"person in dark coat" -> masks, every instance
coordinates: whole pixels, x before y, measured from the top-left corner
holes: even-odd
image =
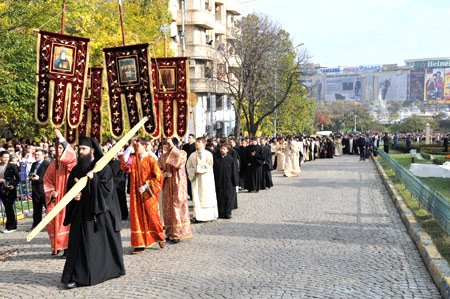
[[[356,144],[358,148],[360,156],[360,161],[364,161],[366,158],[366,140],[364,136],[365,135],[360,135],[356,142]]]
[[[406,138],[406,153],[409,153],[411,149],[411,136],[409,133]]]
[[[124,220],[128,219],[128,215],[129,215],[128,211],[126,195],[126,181],[124,172],[121,169],[121,161],[116,157],[110,161],[109,165],[113,173],[115,189],[117,194],[121,213],[121,219]]]
[[[10,153],[7,151],[0,151],[0,198],[5,208],[5,212],[7,219],[4,230],[2,230],[2,233],[11,233],[17,230],[17,225],[16,216],[14,210],[14,203],[17,197],[17,186],[19,182],[19,173],[16,164],[10,163]]]
[[[444,152],[448,152],[449,140],[449,135],[447,134],[443,139]]]
[[[238,151],[239,149],[240,148],[236,146],[236,143],[234,139],[229,139],[228,142],[228,146],[229,150],[228,154],[233,158],[235,165],[236,165],[234,170],[236,174],[234,174],[237,179],[233,202],[232,205],[232,209],[237,209],[238,207],[237,194],[237,190],[240,185],[240,176],[239,172],[240,166],[240,156]]]
[[[265,138],[261,138],[260,140],[262,152],[263,161],[262,168],[261,185],[261,189],[267,189],[273,187],[273,184],[271,172],[273,169],[272,165],[271,148],[269,144],[267,142]]]
[[[35,158],[35,162],[32,163],[29,176],[30,178],[32,190],[33,216],[33,223],[30,229],[31,230],[35,227],[41,222],[42,218],[42,213],[43,209],[46,205],[46,198],[44,188],[44,176],[50,162],[44,159],[44,154],[42,150],[39,149],[34,152]]]
[[[248,192],[259,192],[261,187],[262,173],[262,167],[264,160],[262,153],[262,149],[260,145],[258,145],[258,140],[256,137],[252,137],[250,144],[246,149],[245,159],[246,167],[244,187]]]
[[[383,148],[384,152],[388,154],[389,153],[390,139],[390,138],[387,132],[385,132],[385,135],[383,137]]]
[[[236,187],[239,179],[237,175],[236,166],[237,168],[236,160],[231,157],[228,153],[229,149],[226,143],[222,143],[218,151],[215,152],[214,157],[214,163],[213,167],[215,186],[217,201],[219,217],[220,218],[230,219],[233,206],[234,197],[236,193]]]
[[[195,143],[196,139],[194,135],[193,134],[189,134],[188,139],[188,143],[187,143],[182,146],[182,150],[186,152],[187,153],[187,157],[188,159],[190,155],[196,151],[196,148]],[[190,180],[187,180],[187,186],[189,198],[192,198],[192,193],[191,184]]]
[[[67,256],[61,280],[69,290],[80,285],[94,285],[125,274],[121,237],[120,233],[121,225],[121,214],[119,204],[115,190],[113,173],[109,165],[97,172],[92,171],[96,163],[103,155],[96,139],[88,137],[79,137],[79,155],[77,164],[73,169],[69,177],[66,190],[70,190],[75,185],[76,181],[86,176],[89,178],[86,187],[67,205],[64,225],[71,225],[68,245]]]
[[[243,139],[242,139],[239,146],[237,151],[240,157],[239,174],[240,179],[239,184],[240,188],[243,189],[245,188],[245,176],[247,168],[246,155],[246,149],[248,145],[248,144],[247,140]]]

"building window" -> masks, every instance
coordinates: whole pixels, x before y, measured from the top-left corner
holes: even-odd
[[[206,110],[207,112],[211,111],[211,104],[210,97],[209,94],[206,98]]]
[[[210,5],[209,0],[205,0],[205,10],[209,10],[208,11],[210,10]]]
[[[219,110],[223,110],[223,96],[216,96],[217,100],[216,101],[216,111]]]
[[[232,109],[232,102],[231,97],[228,97],[227,100],[227,109],[230,110]]]

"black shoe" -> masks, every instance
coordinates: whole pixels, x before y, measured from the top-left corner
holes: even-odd
[[[60,253],[60,249],[59,251],[58,249],[56,253],[54,252],[51,253],[52,256],[56,256]]]
[[[30,232],[36,227],[34,226],[30,227],[30,228],[26,230],[26,232]]]
[[[180,242],[180,239],[171,239],[169,240],[172,244],[176,244]]]
[[[227,219],[231,219],[233,217],[230,215],[228,215],[223,218]]]
[[[68,289],[72,289],[77,287],[78,286],[76,282],[69,282],[66,284],[66,288]]]
[[[62,259],[66,259],[67,255],[67,249],[65,249],[62,256],[61,257]]]

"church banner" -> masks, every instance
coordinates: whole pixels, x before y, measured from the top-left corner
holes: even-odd
[[[152,94],[152,80],[150,76],[150,71],[151,67],[148,53],[148,44],[140,44],[120,47],[108,48],[103,49],[105,58],[108,93],[111,131],[114,136],[118,138],[122,136],[125,130],[126,126],[133,127],[146,115],[149,119],[144,126],[146,132],[154,135],[156,128],[155,111]]]
[[[76,128],[80,123],[82,118],[84,97],[86,76],[87,76],[89,38],[78,37],[43,31],[39,31],[37,46],[38,46],[36,80],[36,92],[35,117],[38,123],[45,124],[49,122],[56,127],[62,126],[66,119],[68,125],[72,128]]]
[[[158,109],[158,117],[157,128],[153,136],[156,137],[162,135],[166,137],[178,136],[183,137],[187,132],[189,81],[187,62],[188,57],[166,57],[164,58],[152,58],[152,76],[155,105]]]
[[[76,143],[78,136],[87,136],[95,138],[101,143],[101,107],[102,85],[102,80],[103,68],[89,68],[86,95],[84,102],[83,117],[81,122],[77,129],[73,129],[67,126],[65,131],[66,133],[66,138],[69,143]]]

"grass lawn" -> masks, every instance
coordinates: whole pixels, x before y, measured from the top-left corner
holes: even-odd
[[[442,229],[440,225],[435,221],[429,212],[421,207],[417,199],[412,196],[412,195],[396,177],[394,172],[380,157],[379,160],[389,178],[392,180],[403,198],[406,204],[413,213],[417,221],[421,226],[430,236],[439,253],[450,263],[450,238],[446,231]],[[446,186],[440,186],[448,192],[450,179],[446,179]],[[428,179],[436,179],[434,178],[425,178]]]
[[[427,178],[417,177],[419,180],[443,196],[450,202],[450,178],[439,178],[433,177]],[[395,153],[393,154],[389,154],[389,156],[396,160],[401,166],[408,170],[409,170],[411,163],[413,155],[409,154],[399,154]],[[430,160],[421,160],[415,159],[415,163],[430,163]],[[440,157],[444,156],[437,156],[436,154],[435,158]]]

